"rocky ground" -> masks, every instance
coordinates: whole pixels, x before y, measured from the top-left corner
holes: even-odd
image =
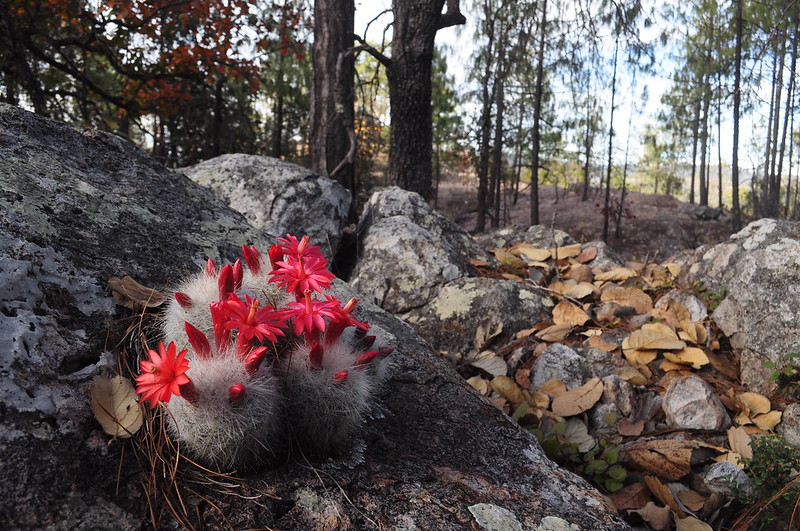
[[[620,239],[615,238],[615,224],[610,224],[610,246],[624,258],[645,261],[663,261],[684,250],[697,248],[701,245],[723,241],[731,234],[731,219],[723,213],[716,219],[698,219],[698,206],[682,202],[670,196],[627,192],[626,215],[622,220]],[[553,186],[542,186],[539,191],[540,203],[540,224],[548,226],[553,225],[569,234],[580,243],[602,239],[603,219],[602,211],[603,197],[599,190],[593,189],[587,201],[582,202],[580,190],[560,188],[556,190]],[[476,219],[476,191],[474,186],[450,182],[440,184],[437,208],[449,218],[471,232],[475,231]],[[515,205],[511,196],[506,200],[501,216],[503,220],[502,226],[513,224],[530,225],[530,197],[526,190],[521,192]]]

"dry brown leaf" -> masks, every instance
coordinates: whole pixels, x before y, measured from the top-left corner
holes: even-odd
[[[532,404],[537,407],[545,409],[549,407],[550,403],[550,397],[546,394],[542,392],[538,391],[534,391],[530,393]]]
[[[568,285],[565,295],[572,298],[577,299],[581,299],[595,293],[596,287],[592,284],[588,282],[580,282],[573,285]],[[572,282],[576,282],[574,280],[570,279]]]
[[[647,313],[653,309],[652,299],[642,289],[631,287],[622,287],[615,285],[608,285],[602,290],[601,297],[601,302],[614,302],[624,306],[633,307],[638,314]]]
[[[741,455],[735,452],[727,452],[722,454],[714,459],[716,462],[720,462],[727,461],[737,466],[738,467],[742,468],[742,459],[743,459]]]
[[[713,531],[713,527],[693,516],[690,515],[685,518],[676,518],[675,521],[676,526],[675,531]]]
[[[568,324],[556,324],[546,328],[536,333],[536,337],[548,342],[558,342],[563,340],[572,330],[573,326]]]
[[[658,440],[636,442],[620,451],[625,460],[637,469],[654,474],[669,480],[677,480],[689,474],[692,460],[692,453],[698,446],[698,442],[672,439],[662,439]]]
[[[594,278],[592,271],[590,267],[584,264],[580,264],[572,267],[567,275],[578,282],[586,282],[591,283]]]
[[[585,263],[595,259],[597,256],[598,252],[596,247],[588,247],[583,249],[580,254],[575,259],[580,263]]]
[[[143,286],[137,282],[131,277],[127,275],[121,278],[117,277],[111,277],[108,282],[108,286],[112,293],[112,297],[115,303],[124,307],[134,310],[140,310],[143,308],[148,308],[157,307],[163,304],[168,297],[157,290]]]
[[[639,436],[643,431],[644,425],[645,423],[642,419],[636,422],[632,422],[625,418],[624,418],[619,421],[617,428],[619,434],[623,436]]]
[[[610,494],[610,498],[618,511],[629,509],[638,509],[644,507],[650,499],[650,494],[649,490],[645,484],[641,482],[637,482],[627,486],[614,493]]]
[[[523,277],[509,273],[501,273],[501,277],[507,280],[510,280],[518,282],[522,282],[524,281]]]
[[[681,265],[676,263],[666,263],[661,265],[666,268],[673,277],[677,277],[680,273],[681,269]]]
[[[531,385],[530,378],[531,369],[519,368],[515,373],[514,378],[517,384],[524,389],[530,389]]]
[[[669,507],[660,507],[649,501],[643,508],[629,511],[629,512],[639,514],[644,521],[651,527],[657,531],[664,531],[670,529],[671,511]]]
[[[766,396],[753,392],[743,392],[736,397],[743,408],[750,416],[768,413],[771,409],[771,405],[770,401]]]
[[[505,249],[497,248],[492,251],[496,259],[505,265],[515,269],[526,269],[527,265],[525,261],[512,254]]]
[[[682,509],[677,502],[668,486],[664,485],[658,478],[649,475],[645,475],[644,478],[645,483],[654,497],[663,503],[680,517],[685,517],[686,513]]]
[[[604,352],[609,353],[615,351],[618,347],[616,344],[606,341],[600,336],[593,336],[589,338],[588,342],[591,347],[596,348]]]
[[[489,261],[482,260],[477,259],[471,258],[467,261],[474,267],[484,267],[492,265]]]
[[[628,361],[636,366],[646,365],[655,360],[659,352],[655,350],[625,349],[625,342],[623,342],[623,354]]]
[[[524,402],[526,401],[522,389],[518,386],[514,380],[507,376],[495,376],[490,383],[491,388],[506,399],[511,405],[515,409]]]
[[[550,255],[555,259],[562,260],[577,257],[581,252],[582,245],[578,243],[565,246],[558,247],[557,249],[550,249]]]
[[[687,347],[674,352],[666,351],[663,354],[666,359],[674,363],[682,365],[690,365],[695,369],[700,369],[701,367],[710,363],[709,359],[702,349],[694,347]]]
[[[594,276],[594,281],[622,281],[637,275],[635,271],[626,267],[617,267],[606,272],[602,272]]]
[[[551,254],[549,250],[539,248],[527,243],[519,243],[507,250],[513,255],[526,258],[531,261],[542,262],[551,258]]]
[[[505,360],[491,351],[484,351],[479,354],[478,357],[469,361],[468,365],[478,368],[494,376],[506,375],[508,370],[508,366]]]
[[[741,427],[732,427],[727,430],[728,440],[731,450],[744,458],[748,459],[752,459],[752,449],[750,446],[751,439],[749,434]]]
[[[595,377],[582,386],[572,389],[554,399],[552,405],[551,410],[557,415],[566,417],[578,414],[588,410],[598,402],[603,393],[603,385],[600,378]]]
[[[526,329],[518,331],[515,335],[516,340],[517,339],[521,339],[529,336],[535,333],[537,329],[533,328],[529,328],[531,329]]]
[[[618,376],[632,385],[645,385],[648,383],[648,379],[643,374],[633,367],[626,367],[614,372],[618,375]]]
[[[658,366],[659,370],[666,372],[673,371],[686,371],[686,366],[666,360],[662,360]]]
[[[776,425],[780,423],[782,415],[781,411],[774,410],[767,413],[752,417],[752,420],[755,425],[762,430],[769,431],[773,430]]]
[[[664,321],[674,328],[679,327],[681,322],[691,321],[691,315],[688,309],[681,303],[673,299],[669,299],[664,303],[658,302],[652,312],[652,316],[657,319]]]
[[[562,300],[552,309],[553,321],[556,325],[580,326],[590,319],[584,310],[572,303],[566,300]]]
[[[490,388],[489,381],[480,376],[474,376],[466,380],[468,384],[478,391],[480,393],[485,396],[489,394]]]
[[[668,326],[658,323],[646,324],[639,330],[634,331],[627,339],[627,347],[623,343],[623,349],[664,350],[676,350],[685,348],[686,344],[678,338],[675,332]]]
[[[742,426],[743,429],[750,435],[759,434],[763,433],[763,430],[754,425],[751,425],[747,426]]]
[[[106,433],[115,437],[128,438],[140,429],[143,421],[142,409],[130,380],[119,376],[108,378],[101,376],[94,376],[91,388],[91,408],[94,415]]]
[[[678,497],[681,503],[693,512],[699,511],[705,503],[707,496],[705,496],[692,490],[682,490],[678,492]]]
[[[545,393],[554,398],[559,396],[567,392],[565,383],[560,380],[551,378],[542,385],[538,390]]]

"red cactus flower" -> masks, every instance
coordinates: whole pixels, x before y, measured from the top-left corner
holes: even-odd
[[[254,275],[258,275],[260,271],[261,265],[261,255],[259,251],[253,246],[249,246],[242,244],[242,254],[246,264],[250,270]]]
[[[319,246],[309,246],[309,237],[306,235],[299,240],[295,237],[287,233],[286,238],[278,238],[279,244],[276,244],[284,254],[296,257],[308,257],[317,255],[321,255]]]
[[[329,324],[325,333],[325,344],[333,344],[338,340],[345,328],[354,326],[366,332],[369,328],[368,323],[356,320],[352,314],[359,300],[354,298],[350,299],[346,305],[342,306],[340,301],[336,297],[325,294],[325,296],[328,301],[333,303],[332,309],[334,314]]]
[[[325,330],[326,323],[323,317],[333,318],[334,313],[331,307],[334,303],[327,301],[322,301],[311,299],[311,290],[306,289],[304,293],[304,300],[295,302],[288,303],[289,308],[286,312],[285,316],[293,318],[293,328],[296,335],[305,334],[308,344],[314,344],[318,343],[318,339],[321,332]]]
[[[277,336],[284,336],[282,329],[286,327],[284,322],[286,318],[282,311],[276,311],[270,304],[259,308],[260,301],[245,294],[245,302],[232,293],[227,300],[223,302],[222,317],[228,319],[224,326],[228,330],[238,329],[237,342],[250,343],[254,337],[262,342],[265,338],[273,342],[277,342]]]
[[[276,282],[288,292],[296,295],[298,300],[302,299],[302,294],[307,290],[315,291],[330,288],[332,279],[336,277],[327,270],[327,261],[321,255],[317,256],[298,257],[287,256],[285,260],[276,262],[278,269],[269,273],[274,277],[269,281]]]
[[[182,396],[182,391],[188,396],[196,397],[191,380],[185,374],[189,367],[189,362],[184,358],[188,350],[184,350],[176,354],[176,347],[173,341],[165,348],[163,342],[159,342],[159,352],[148,350],[149,361],[143,359],[140,363],[140,374],[136,379],[137,385],[136,392],[142,395],[142,400],[149,400],[151,408],[155,408],[160,401],[169,402],[172,395]]]

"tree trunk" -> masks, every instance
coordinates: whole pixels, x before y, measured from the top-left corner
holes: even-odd
[[[544,0],[542,6],[542,15],[540,27],[540,36],[538,54],[537,58],[536,81],[534,100],[534,114],[532,148],[531,183],[531,192],[530,211],[531,225],[539,225],[539,196],[538,191],[539,181],[538,176],[541,138],[540,129],[543,90],[544,82],[543,78],[544,70],[544,58],[547,16],[547,0]]]
[[[494,197],[493,203],[494,209],[492,220],[492,227],[497,228],[500,223],[500,214],[502,171],[503,149],[504,140],[503,135],[505,104],[504,79],[506,74],[505,61],[506,29],[501,38],[499,48],[500,56],[495,59],[499,65],[496,71],[495,80],[495,107],[496,111],[494,139],[492,155],[491,180]]]
[[[732,222],[732,228],[737,233],[741,228],[741,215],[739,197],[739,177],[738,154],[739,132],[739,123],[741,99],[741,70],[742,48],[742,4],[743,0],[735,0],[735,38],[733,108],[733,148],[731,173],[732,187],[732,205],[733,209]]]
[[[606,175],[605,189],[604,214],[602,240],[608,243],[609,229],[611,176],[613,164],[612,158],[613,152],[613,143],[614,131],[613,127],[615,107],[617,65],[618,61],[619,39],[619,34],[617,34],[615,40],[615,48],[613,60],[613,71],[611,91],[611,104],[609,124],[608,163]]]
[[[697,150],[699,138],[699,129],[701,105],[699,97],[695,102],[692,124],[692,163],[689,200],[691,204],[695,204],[695,187],[697,164]]]
[[[355,186],[352,137],[346,123],[353,123],[354,58],[350,52],[354,44],[354,0],[315,0],[314,13],[313,86],[309,124],[310,162],[312,171],[334,178],[355,196]]]
[[[484,70],[481,81],[481,92],[482,108],[480,120],[479,154],[478,165],[478,213],[476,231],[481,232],[485,231],[489,199],[488,197],[489,145],[491,133],[491,107],[494,96],[490,87],[493,72],[494,34],[494,23],[495,19],[492,15],[489,2],[487,0],[484,4],[484,11],[487,39]]]
[[[448,13],[442,14],[445,0],[394,0],[393,5],[394,19],[391,66],[388,70],[390,101],[390,122],[389,173],[391,181],[402,188],[419,193],[427,200],[432,198],[431,173],[432,133],[431,76],[435,34],[441,28],[463,23],[467,20],[458,10],[458,2],[448,1]]]
[[[798,35],[797,22],[795,20],[795,28],[791,56],[789,75],[789,83],[787,90],[783,127],[780,145],[775,181],[775,188],[770,203],[774,205],[775,216],[780,215],[780,188],[782,179],[783,163],[785,154],[787,131],[789,128],[789,118],[792,113],[792,103],[794,94],[795,82],[796,57],[798,44],[797,41]]]
[[[594,132],[592,120],[592,109],[587,104],[586,126],[586,130],[584,142],[585,159],[583,167],[583,175],[584,179],[583,186],[583,191],[581,201],[587,201],[590,182],[591,155],[592,151],[594,136]]]
[[[285,95],[284,84],[284,56],[280,55],[278,59],[278,69],[276,83],[276,92],[274,97],[273,118],[271,141],[271,156],[277,158],[281,158],[282,154],[284,99]],[[322,174],[327,176],[327,173]]]
[[[708,167],[707,169],[708,141],[709,134],[708,127],[710,103],[711,96],[708,87],[708,78],[704,73],[701,80],[702,94],[702,118],[700,138],[701,150],[700,173],[699,177],[700,191],[699,203],[704,206],[708,206]]]

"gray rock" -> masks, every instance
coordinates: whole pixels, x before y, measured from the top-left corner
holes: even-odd
[[[788,404],[782,414],[781,421],[776,427],[776,432],[783,437],[787,443],[796,446],[800,446],[800,404],[796,403]]]
[[[568,389],[579,387],[593,376],[592,369],[587,360],[572,348],[555,342],[546,348],[534,363],[531,369],[531,383],[533,389],[537,389],[551,379],[557,379],[563,381]]]
[[[522,526],[513,513],[505,508],[491,504],[480,503],[468,507],[479,527],[487,531],[522,531]]]
[[[537,225],[526,227],[519,225],[511,225],[513,226],[492,230],[486,233],[475,235],[475,240],[486,250],[509,247],[519,243],[527,243],[542,249],[551,249],[554,245],[554,240],[557,247],[577,243],[568,233],[557,229],[553,231],[544,225]]]
[[[673,379],[670,383],[665,395],[662,406],[666,416],[668,424],[672,427],[684,429],[724,430],[731,425],[730,417],[718,397],[701,378],[692,375]]]
[[[593,248],[597,249],[597,255],[593,260],[586,262],[586,265],[606,271],[610,270],[617,267],[621,267],[625,265],[625,261],[610,247],[604,241],[594,241],[583,244],[582,249]]]
[[[548,318],[553,305],[550,298],[522,283],[509,280],[470,277],[459,279],[445,284],[434,298],[424,306],[401,315],[408,322],[438,351],[450,354],[466,354],[480,349],[482,345],[478,344],[483,338],[476,338],[480,330],[497,329],[498,323],[502,324],[502,333],[495,339],[499,343],[511,339],[517,331],[530,327],[532,323]]]
[[[350,192],[334,180],[314,174],[306,168],[271,157],[241,154],[225,154],[182,170],[193,181],[210,189],[233,209],[243,214],[250,224],[271,234],[282,236],[289,232],[297,236],[307,234],[329,260],[335,255],[342,237],[342,230],[347,220],[351,199]]]
[[[751,484],[746,472],[729,461],[722,461],[710,465],[705,468],[693,478],[693,487],[700,492],[705,494],[718,493],[731,497],[734,493],[734,485],[740,489],[746,491],[751,488]]]
[[[355,288],[384,309],[393,313],[401,313],[423,306],[435,298],[442,285],[455,279],[468,276],[472,270],[467,259],[485,257],[481,249],[464,230],[434,210],[417,194],[394,187],[374,193],[364,209],[357,228],[359,240],[359,258],[350,281]]]
[[[751,223],[726,242],[698,251],[685,267],[681,280],[690,285],[699,280],[713,293],[725,296],[713,313],[713,319],[725,334],[740,357],[742,382],[763,393],[768,390],[768,377],[771,370],[764,367],[764,362],[769,361],[780,367],[787,364],[783,355],[800,351],[800,336],[797,332],[800,327],[800,223],[784,220],[762,219]]]
[[[91,415],[87,394],[91,377],[112,365],[103,354],[105,348],[130,348],[129,364],[134,365],[139,346],[122,342],[126,328],[139,322],[137,316],[112,304],[105,285],[110,276],[128,273],[146,285],[171,286],[187,271],[194,271],[208,255],[230,261],[238,255],[240,244],[248,242],[263,248],[272,239],[191,180],[167,170],[124,141],[102,132],[81,132],[0,103],[0,222],[2,377],[0,448],[2,455],[0,528],[140,529],[151,525],[148,501],[141,487],[143,479],[132,440],[110,442]],[[192,482],[200,497],[184,496],[189,515],[185,524],[200,528],[219,528],[221,514],[231,528],[315,529],[324,525],[342,530],[369,529],[378,521],[387,528],[460,530],[473,517],[467,508],[479,501],[508,509],[529,528],[545,515],[556,515],[587,529],[627,529],[600,494],[583,481],[547,460],[533,437],[475,393],[405,323],[365,303],[358,317],[369,320],[396,349],[386,386],[348,455],[315,464],[287,463],[270,470],[255,471],[240,480],[244,495],[227,495],[218,488]],[[165,530],[182,527],[157,506]],[[250,499],[259,489],[275,496]],[[345,292],[350,288],[338,282],[336,289]]]
[[[675,289],[668,292],[658,299],[654,306],[660,308],[666,305],[670,300],[674,300],[686,307],[690,314],[692,322],[702,322],[708,316],[706,305],[693,294],[687,291],[679,289]]]

